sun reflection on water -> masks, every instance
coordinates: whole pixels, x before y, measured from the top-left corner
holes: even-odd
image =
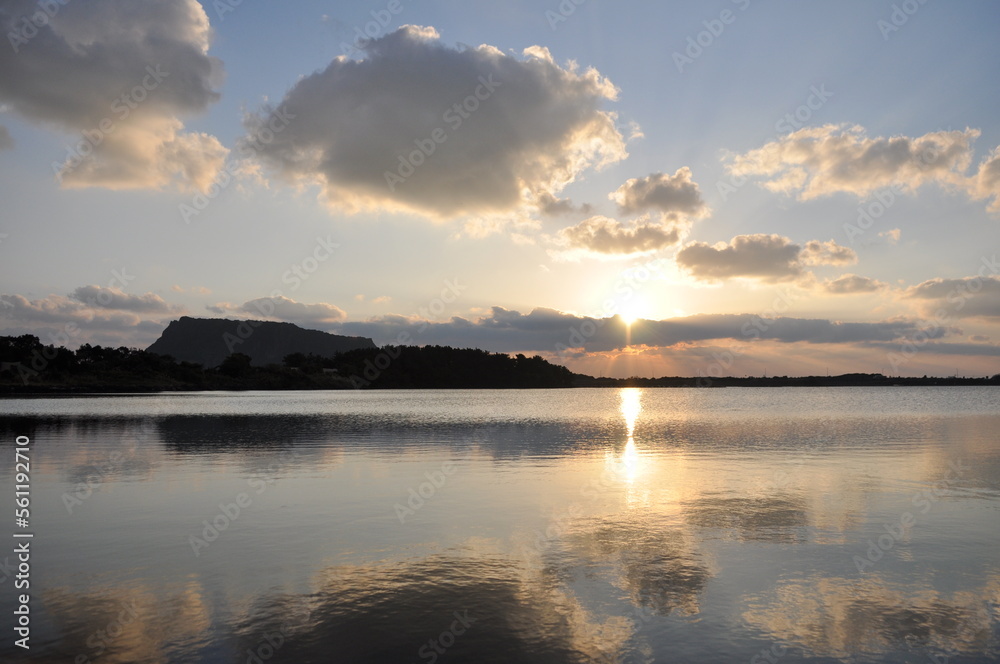
[[[627,442],[619,458],[615,460],[623,477],[628,484],[632,484],[641,470],[642,460],[634,440],[635,425],[642,410],[641,400],[642,392],[641,388],[623,388],[620,393],[621,404],[620,408],[626,424],[627,436]]]

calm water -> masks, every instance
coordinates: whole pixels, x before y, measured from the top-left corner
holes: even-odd
[[[13,501],[14,437],[31,436],[31,659],[13,645],[14,578],[0,570],[0,608],[4,617],[0,662],[392,662],[1000,662],[1000,390],[989,388],[804,389],[606,390],[188,394],[0,401],[4,445],[0,470],[6,512]],[[0,562],[17,564],[9,543],[0,550]],[[12,543],[13,517],[0,534]]]

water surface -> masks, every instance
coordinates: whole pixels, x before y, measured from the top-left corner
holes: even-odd
[[[0,570],[0,609],[6,617],[0,660],[43,662],[774,662],[1000,662],[1000,390],[952,387],[251,393],[10,399],[0,401],[6,453],[0,471],[4,487],[13,487],[13,439],[22,434],[32,439],[31,658],[12,645],[13,578]]]

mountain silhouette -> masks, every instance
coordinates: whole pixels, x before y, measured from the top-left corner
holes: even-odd
[[[230,354],[241,353],[250,357],[252,366],[263,366],[282,363],[285,356],[298,353],[329,357],[352,350],[377,348],[371,338],[342,336],[316,330],[308,330],[291,323],[220,319],[199,319],[185,316],[169,324],[158,340],[148,347],[147,352],[171,356],[179,361],[196,363],[208,368],[218,367]]]

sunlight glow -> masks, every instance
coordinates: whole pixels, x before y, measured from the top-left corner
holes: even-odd
[[[628,440],[619,460],[626,482],[632,485],[641,468],[642,460],[634,440],[635,424],[642,410],[641,401],[642,390],[638,388],[623,388],[620,393],[621,403],[621,411],[626,423]]]
[[[634,296],[622,305],[619,314],[624,323],[628,326],[630,326],[640,319],[650,319],[650,308],[645,300],[638,296]]]
[[[642,410],[641,402],[642,388],[622,388],[620,395],[621,403],[621,412],[625,420],[627,428],[627,436],[631,442],[634,435],[634,430],[637,419]]]

